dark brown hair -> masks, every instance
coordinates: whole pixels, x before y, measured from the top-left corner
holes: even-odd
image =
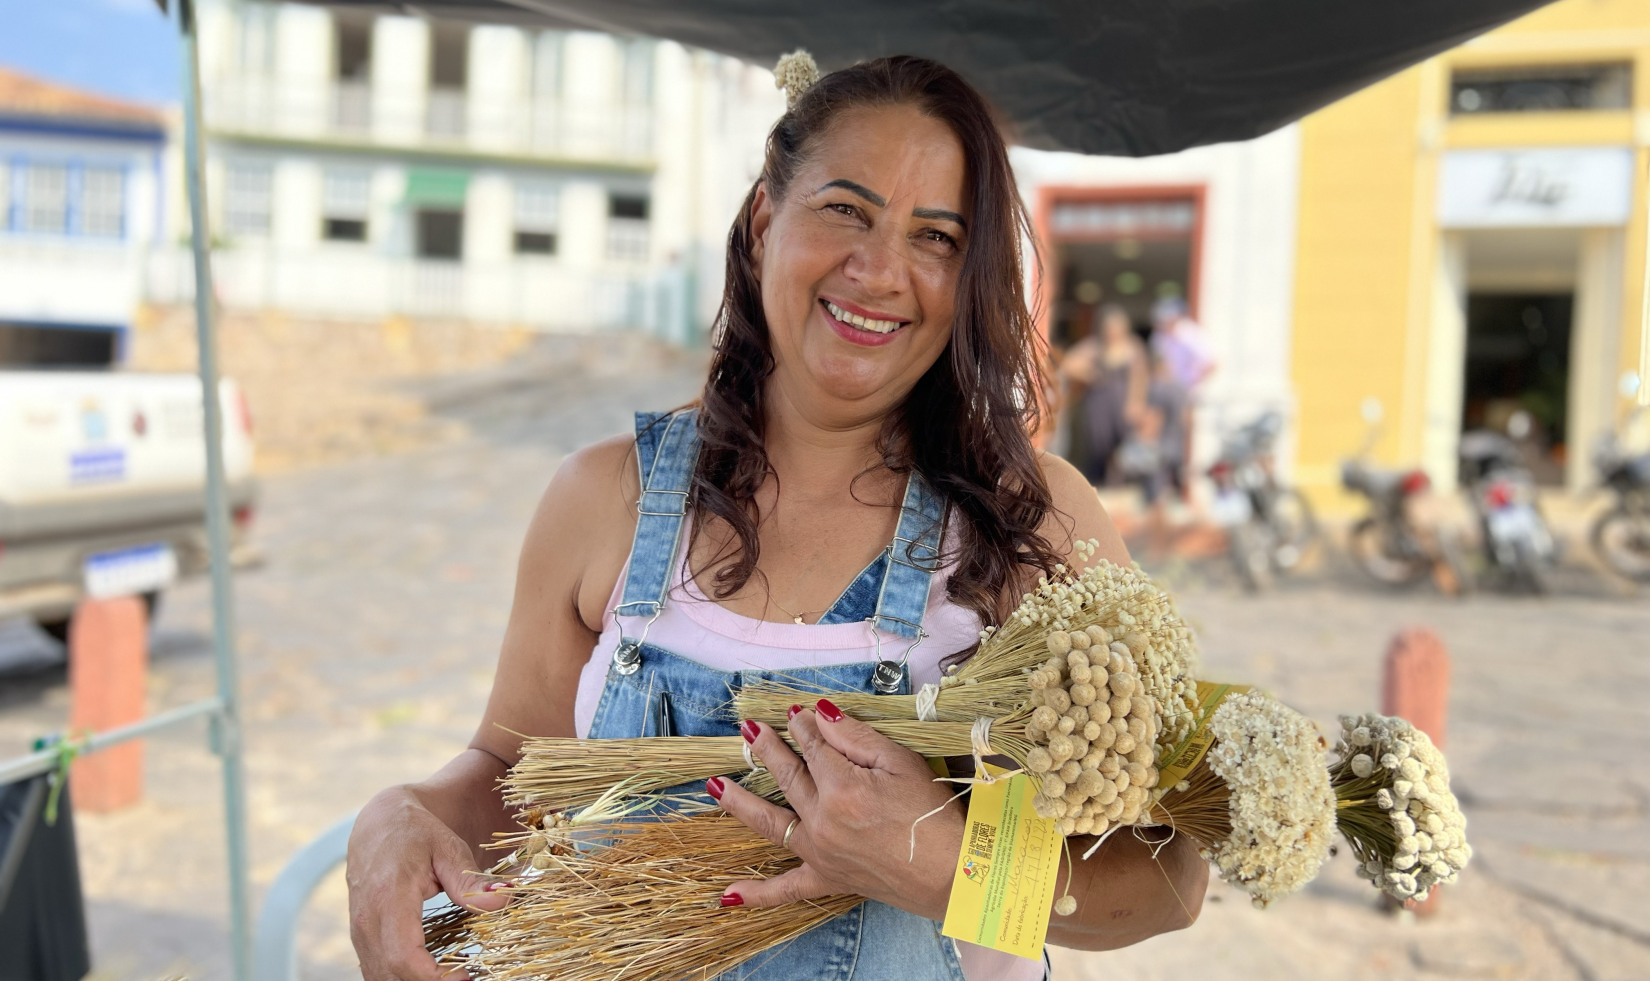
[[[841,112],[907,104],[949,125],[962,145],[973,215],[958,285],[950,344],[885,423],[879,443],[884,465],[897,472],[917,471],[950,503],[957,550],[948,588],[950,599],[995,624],[1017,601],[1025,571],[1051,571],[1058,558],[1038,531],[1053,502],[1029,435],[1038,423],[1043,384],[1041,339],[1027,308],[1022,276],[1021,240],[1030,240],[1030,224],[1016,187],[1003,138],[985,101],[959,74],[931,60],[898,55],[866,62],[823,76],[783,115],[769,134],[763,171],[734,221],[728,247],[725,292],[715,327],[715,347],[698,423],[704,445],[693,477],[691,501],[696,536],[710,515],[729,524],[737,539],[737,550],[716,557],[715,596],[722,599],[742,589],[756,569],[759,546],[755,495],[772,470],[764,450],[764,383],[774,366],[758,277],[753,267],[751,221],[757,186],[764,184],[777,205],[814,142],[824,137]]]

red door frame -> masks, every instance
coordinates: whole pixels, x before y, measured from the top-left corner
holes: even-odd
[[[1048,342],[1059,271],[1047,268],[1057,244],[1116,240],[1116,236],[1102,235],[1092,236],[1065,234],[1056,239],[1051,230],[1052,212],[1057,204],[1102,201],[1191,201],[1194,207],[1186,298],[1189,312],[1193,319],[1198,318],[1206,192],[1206,184],[1160,185],[1107,186],[1041,186],[1033,218],[1043,262],[1038,263],[1034,295],[1038,297],[1037,323],[1044,342]],[[1144,239],[1179,237],[1147,234],[1138,237]]]

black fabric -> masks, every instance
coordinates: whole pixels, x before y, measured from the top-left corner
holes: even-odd
[[[47,776],[0,787],[0,981],[80,981],[91,969],[69,791],[66,786],[60,798],[56,823],[48,826],[44,813],[49,789]]]
[[[1262,135],[1329,103],[1540,6],[1545,0],[934,0],[420,0],[416,9],[431,16],[659,36],[770,65],[782,54],[804,46],[826,71],[876,56],[905,53],[934,57],[963,73],[1013,122],[1017,141],[1035,147],[1138,157]],[[385,0],[308,0],[399,13],[406,5]]]

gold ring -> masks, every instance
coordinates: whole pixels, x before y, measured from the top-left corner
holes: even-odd
[[[782,847],[789,848],[789,841],[792,834],[799,822],[799,818],[794,817],[788,825],[784,833],[782,840]]]

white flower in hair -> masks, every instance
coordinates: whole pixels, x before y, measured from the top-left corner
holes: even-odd
[[[786,91],[787,109],[795,106],[802,96],[820,77],[819,70],[812,56],[805,50],[800,48],[793,52],[782,56],[775,65],[774,73],[776,88]]]

